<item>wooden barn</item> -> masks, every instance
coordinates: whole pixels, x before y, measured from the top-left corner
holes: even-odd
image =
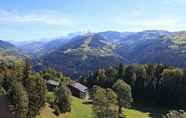
[[[84,99],[88,99],[88,87],[87,87],[84,85],[80,83],[76,82],[75,82],[71,84],[70,83],[69,87],[72,93],[72,95],[73,95],[80,98]]]

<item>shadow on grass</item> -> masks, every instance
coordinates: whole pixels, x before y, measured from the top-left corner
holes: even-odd
[[[144,112],[149,113],[149,117],[154,118],[162,118],[162,116],[166,114],[166,112],[167,114],[170,109],[171,111],[171,109],[164,107],[159,106],[154,104],[149,104],[139,103],[134,105],[133,104],[132,109]]]

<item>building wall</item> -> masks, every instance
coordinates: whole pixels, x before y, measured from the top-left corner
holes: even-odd
[[[87,96],[87,92],[82,92],[78,90],[78,89],[71,86],[69,87],[72,93],[72,95],[80,98],[85,99]]]

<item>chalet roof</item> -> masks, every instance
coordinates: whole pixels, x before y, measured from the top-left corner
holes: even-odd
[[[47,84],[54,85],[55,86],[59,86],[60,83],[58,81],[52,80],[47,80]]]
[[[69,85],[77,89],[82,92],[86,92],[86,91],[88,88],[84,85],[80,83],[76,82],[75,83],[71,83],[73,84]]]

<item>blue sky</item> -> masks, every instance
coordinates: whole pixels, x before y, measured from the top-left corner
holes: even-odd
[[[72,32],[86,31],[97,32],[110,30],[123,31],[137,31],[157,29],[158,30],[167,30],[171,31],[186,30],[186,13],[185,15],[186,0],[0,0],[0,40],[14,40],[19,41],[44,40],[61,36],[66,35]]]

